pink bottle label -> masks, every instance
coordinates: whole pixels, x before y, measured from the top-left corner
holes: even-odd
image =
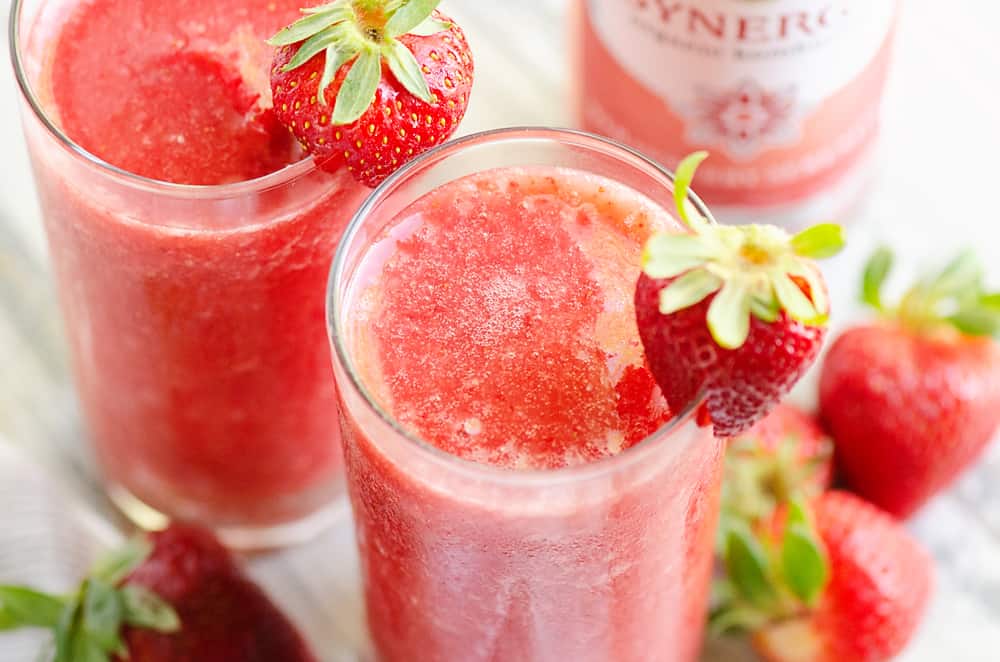
[[[698,188],[711,204],[757,206],[789,204],[830,188],[864,157],[877,132],[879,102],[884,82],[897,6],[896,0],[715,0],[585,0],[580,57],[583,125],[587,128],[631,143],[671,165],[694,149],[709,149],[713,156],[700,170]]]

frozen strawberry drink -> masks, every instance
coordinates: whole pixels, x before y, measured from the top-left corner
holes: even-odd
[[[24,121],[61,298],[79,395],[99,462],[114,498],[131,515],[178,517],[214,526],[238,544],[275,544],[314,530],[336,497],[341,466],[338,417],[323,323],[323,288],[336,241],[366,192],[345,173],[318,173],[286,129],[273,118],[268,81],[272,50],[263,40],[299,16],[300,0],[48,0],[15,2],[15,64],[24,95]]]
[[[624,148],[580,133],[516,129],[478,135],[441,148],[407,167],[381,187],[356,216],[339,251],[331,281],[330,320],[343,413],[349,490],[355,514],[370,628],[379,662],[412,661],[417,650],[423,662],[507,662],[572,660],[576,662],[691,662],[700,648],[712,554],[722,448],[709,429],[695,424],[696,402],[685,411],[671,412],[644,363],[632,302],[643,243],[655,231],[682,229],[672,216],[672,183],[668,174]]]

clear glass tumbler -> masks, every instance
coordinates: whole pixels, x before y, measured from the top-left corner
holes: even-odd
[[[55,32],[73,0],[14,0],[10,28],[13,63],[22,94],[23,122],[56,275],[79,397],[109,494],[125,513],[144,526],[160,526],[170,516],[215,527],[233,546],[275,546],[309,536],[330,520],[343,487],[339,427],[324,324],[324,287],[331,257],[342,230],[368,191],[348,177],[321,173],[306,159],[260,179],[216,186],[187,186],[152,180],[116,168],[78,146],[61,130],[47,70]]]
[[[582,465],[550,470],[511,470],[464,460],[436,448],[406,430],[380,403],[363,376],[368,328],[357,323],[358,281],[365,279],[363,260],[396,216],[428,192],[460,177],[506,167],[555,166],[597,175],[640,191],[665,210],[673,208],[672,176],[668,172],[625,147],[587,134],[549,129],[510,129],[475,135],[435,149],[398,172],[370,197],[349,226],[335,259],[328,298],[328,316],[341,407],[348,485],[356,523],[369,625],[378,661],[467,662],[691,662],[700,651],[710,577],[723,447],[709,429],[696,424],[697,401],[645,440],[617,455]],[[687,203],[707,218],[712,218],[693,194]]]

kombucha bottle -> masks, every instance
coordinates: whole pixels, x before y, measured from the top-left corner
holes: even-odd
[[[615,138],[650,155],[670,168],[695,149],[706,149],[712,154],[699,171],[698,193],[724,222],[766,221],[793,227],[829,217],[841,217],[861,198],[872,173],[873,151],[879,128],[880,103],[889,66],[899,1],[893,0],[578,0],[574,11],[577,77],[575,87],[578,121],[585,130]]]

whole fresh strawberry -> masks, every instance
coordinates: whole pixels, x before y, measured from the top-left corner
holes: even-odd
[[[932,589],[933,569],[930,557],[891,516],[852,494],[834,491],[825,493],[808,509],[795,502],[789,505],[777,536],[750,533],[749,529],[730,528],[725,559],[728,581],[724,586],[727,600],[712,616],[716,631],[740,627],[751,630],[753,647],[767,662],[883,662],[892,659],[905,648],[921,622]]]
[[[259,588],[245,576],[227,550],[206,530],[177,524],[166,530],[135,541],[98,565],[73,594],[58,597],[19,587],[0,586],[0,630],[18,627],[42,627],[54,630],[54,662],[252,662],[316,662],[314,657],[295,628]]]
[[[821,414],[835,441],[835,458],[848,487],[898,517],[908,517],[935,494],[946,487],[979,456],[1000,425],[1000,352],[991,337],[1000,330],[1000,295],[984,293],[982,268],[972,254],[962,254],[937,276],[920,280],[895,308],[884,305],[879,291],[891,267],[892,255],[883,248],[872,257],[864,277],[864,300],[881,313],[878,321],[846,330],[832,345],[822,368],[820,383]]]
[[[322,168],[332,172],[345,167],[362,183],[374,187],[411,158],[451,137],[465,114],[473,81],[474,64],[463,32],[453,21],[435,10],[440,0],[336,0],[328,4],[303,10],[304,18],[275,35],[269,43],[278,47],[272,67],[271,83],[275,113]]]
[[[720,226],[687,212],[685,204],[695,169],[707,155],[703,151],[686,158],[677,169],[675,192],[679,214],[689,227],[689,233],[658,234],[647,242],[635,298],[638,328],[649,366],[672,411],[683,411],[703,395],[706,399],[707,409],[718,437],[731,437],[746,431],[776,406],[814,361],[825,335],[829,306],[825,282],[813,259],[833,255],[844,245],[840,227],[832,224],[819,225],[792,236],[777,227],[764,225]]]
[[[832,477],[832,442],[825,434],[814,417],[791,405],[782,404],[747,432],[729,440],[726,453],[726,471],[723,486],[722,507],[724,519],[733,517],[752,523],[769,520],[780,505],[795,499],[811,500],[829,488]]]

